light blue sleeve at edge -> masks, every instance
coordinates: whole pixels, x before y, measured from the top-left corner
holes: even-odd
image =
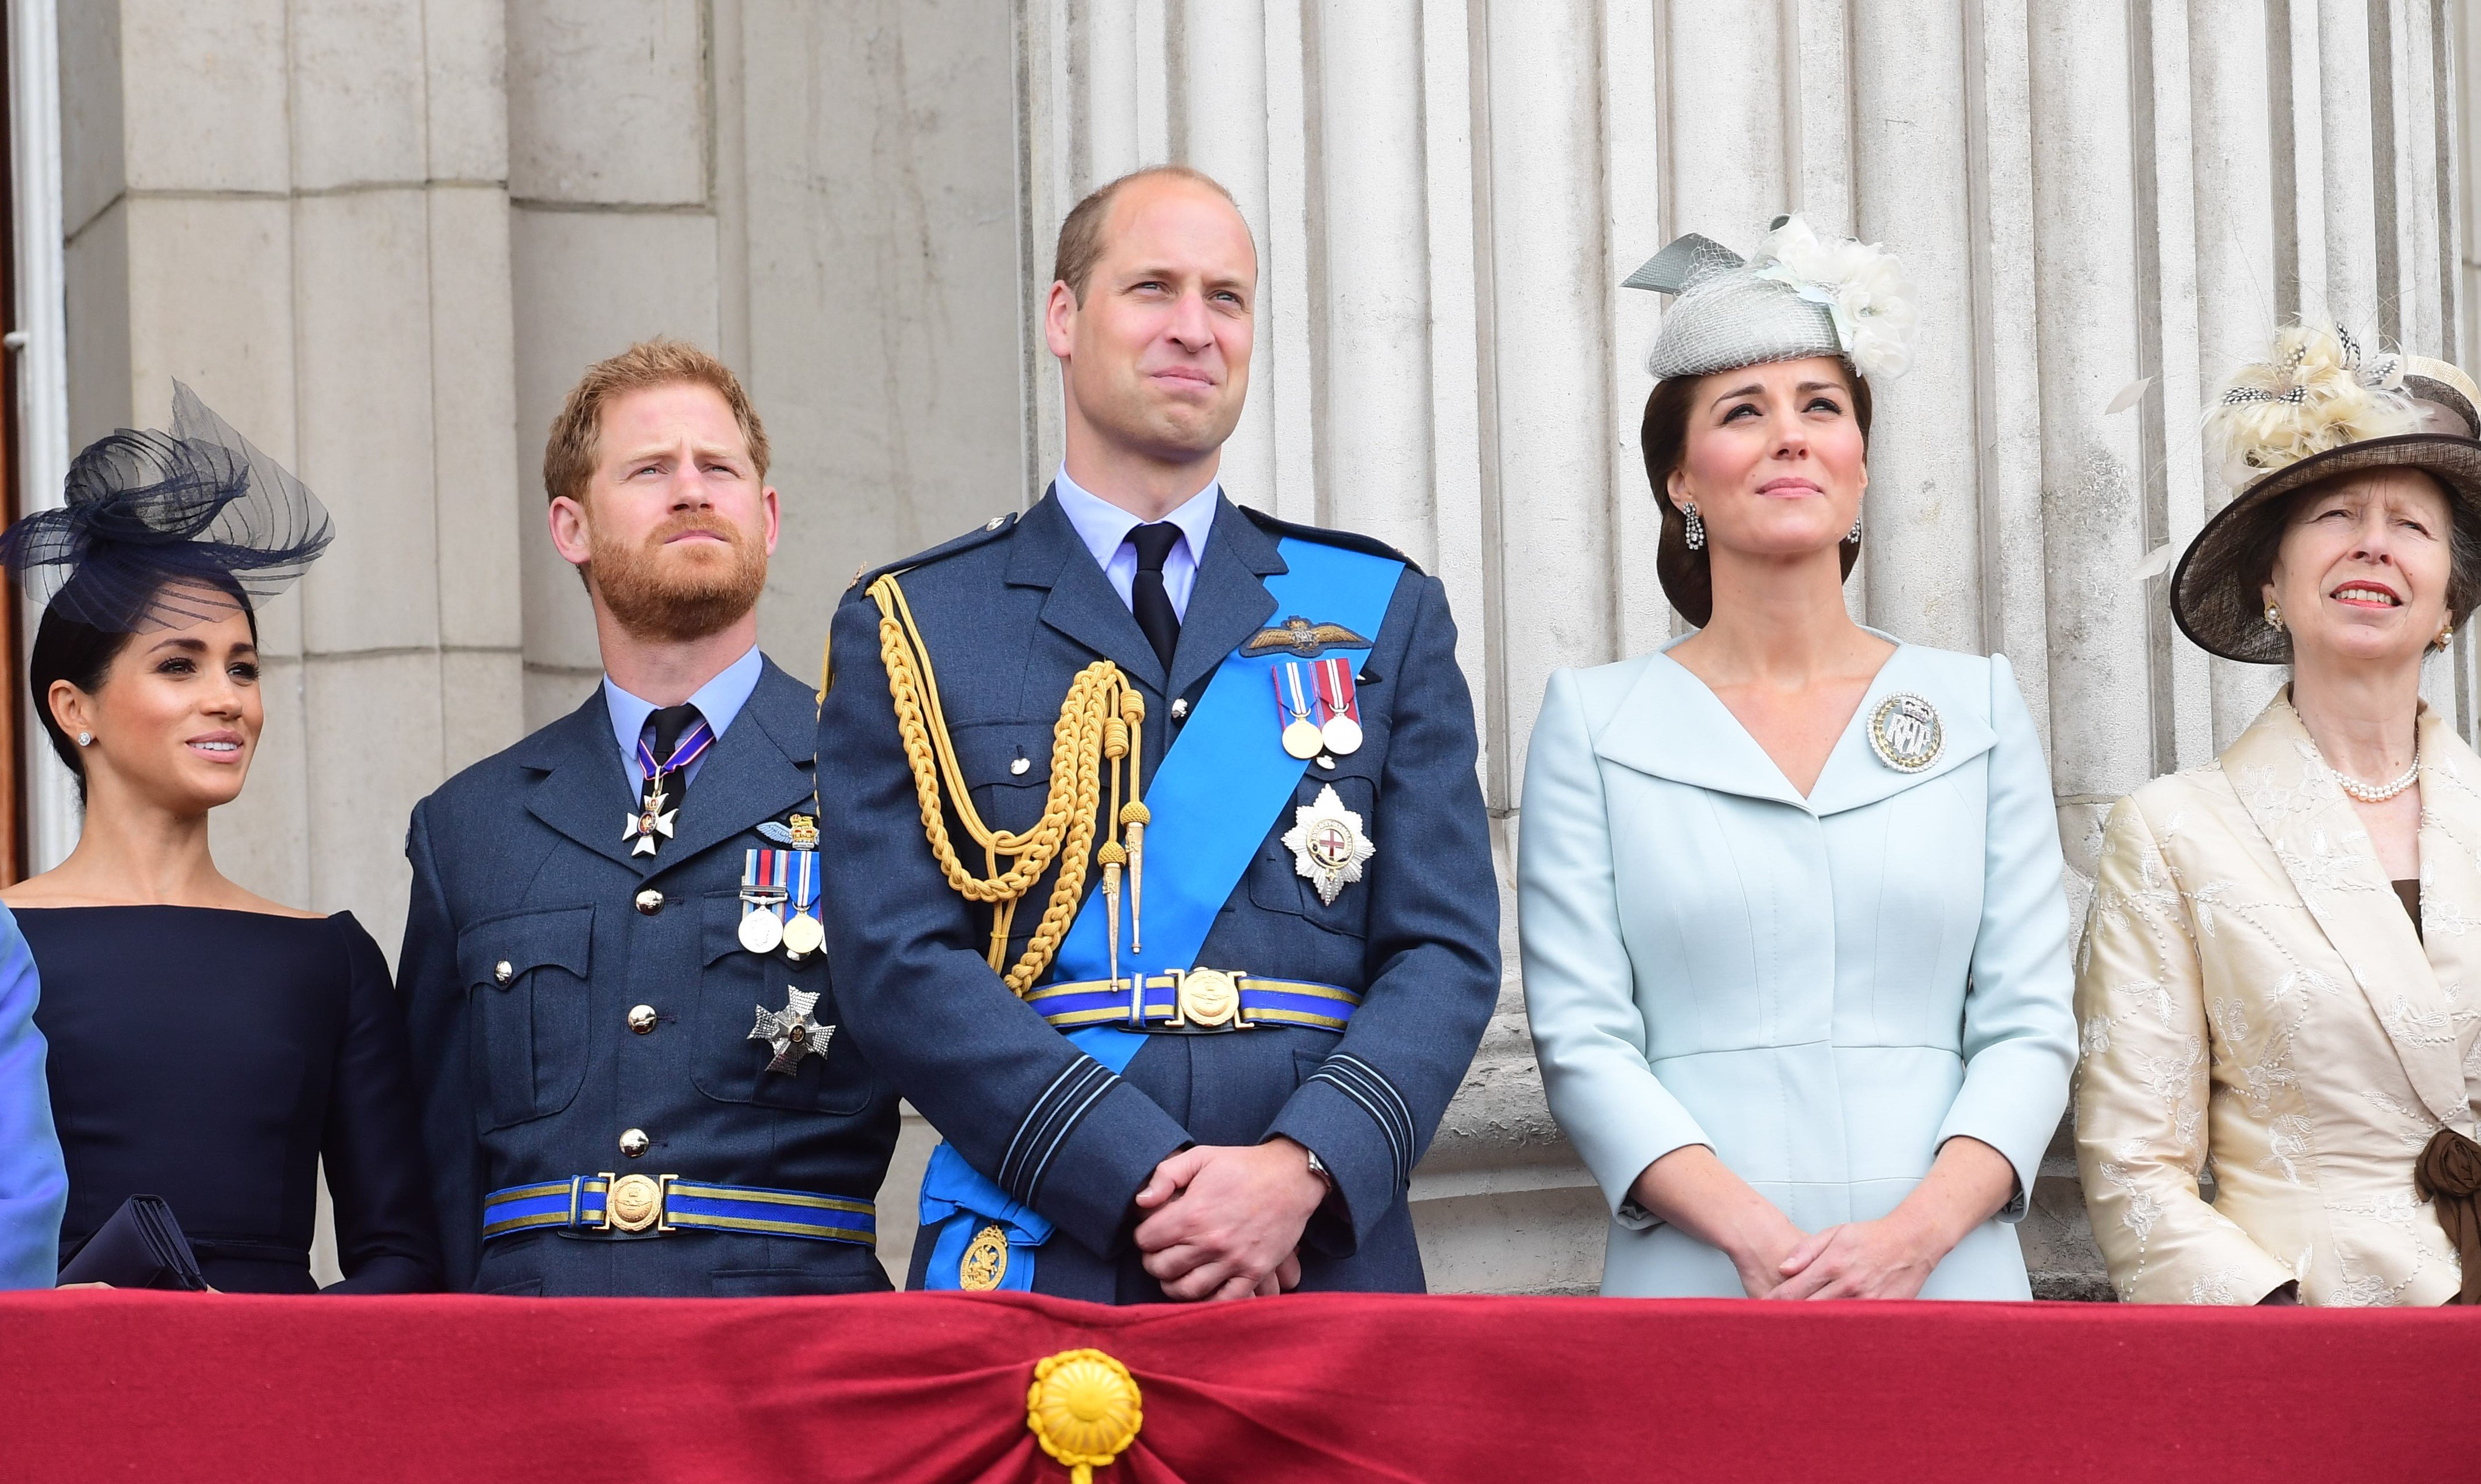
[[[2025,1215],[2042,1156],[2067,1106],[2076,1047],[2067,910],[2055,803],[2044,753],[2007,660],[1995,654],[1990,661],[1992,721],[1998,740],[1988,763],[1988,810],[1983,904],[1964,1016],[1965,1079],[1937,1137],[1972,1136],[2004,1155],[2016,1171],[2018,1190],[1998,1217],[2011,1223]]]
[[[1635,993],[1633,967],[1621,932],[1607,810],[1577,676],[1562,670],[1553,675],[1529,743],[1519,837],[1518,887],[1524,988],[1529,1023],[1550,1108],[1595,1178],[1617,1220],[1638,1230],[1659,1223],[1628,1198],[1637,1177],[1653,1161],[1680,1147],[1711,1142],[1686,1108],[1664,1087],[1647,1062],[1648,1030]]]
[[[52,1288],[56,1283],[60,1231],[67,1197],[67,1182],[48,1095],[45,1043],[32,1017],[39,998],[39,976],[27,944],[13,916],[0,905],[0,1289]]]

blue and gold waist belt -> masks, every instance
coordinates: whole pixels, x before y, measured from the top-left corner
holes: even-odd
[[[1050,1025],[1062,1031],[1103,1026],[1153,1033],[1196,1034],[1247,1029],[1260,1025],[1285,1025],[1342,1031],[1363,998],[1359,993],[1329,984],[1274,978],[1201,968],[1110,980],[1083,980],[1048,984],[1032,991],[1026,999]]]
[[[485,1240],[536,1230],[557,1229],[605,1234],[670,1233],[677,1230],[717,1231],[846,1242],[875,1247],[875,1214],[873,1201],[785,1190],[688,1181],[671,1174],[616,1176],[607,1173],[499,1189],[484,1197],[483,1237]]]

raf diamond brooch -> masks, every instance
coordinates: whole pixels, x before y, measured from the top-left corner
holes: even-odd
[[[756,1025],[746,1039],[768,1043],[774,1054],[766,1071],[795,1076],[803,1057],[814,1053],[825,1058],[828,1044],[836,1028],[833,1025],[822,1026],[812,1017],[820,994],[788,986],[788,1004],[784,1010],[770,1011],[761,1004],[756,1009]]]
[[[1361,880],[1364,864],[1373,857],[1376,847],[1364,832],[1362,816],[1345,808],[1332,784],[1324,786],[1316,802],[1296,808],[1294,827],[1283,837],[1283,844],[1294,852],[1297,874],[1313,882],[1322,902],[1332,906],[1345,885]]]
[[[1874,752],[1886,766],[1907,774],[1924,771],[1936,762],[1944,748],[1944,728],[1938,713],[1929,701],[1916,693],[1902,692],[1888,695],[1873,712],[1869,725],[1869,740]]]

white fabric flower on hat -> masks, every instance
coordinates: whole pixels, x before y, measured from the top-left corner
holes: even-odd
[[[1918,308],[1899,261],[1882,247],[1847,238],[1823,238],[1796,213],[1781,218],[1756,255],[1757,275],[1787,284],[1802,297],[1828,309],[1842,349],[1862,375],[1876,379],[1898,378],[1909,368],[1912,338],[1918,325]]]

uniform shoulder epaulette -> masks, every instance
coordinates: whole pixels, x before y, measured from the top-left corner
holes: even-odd
[[[992,518],[978,528],[920,553],[877,567],[859,569],[842,601],[855,602],[878,577],[891,572],[901,573],[978,547],[1007,534],[1020,519],[1020,512],[1010,511]]]
[[[1423,572],[1417,562],[1400,551],[1372,537],[1350,532],[1287,521],[1251,507],[1238,506],[1244,515],[1271,535],[1308,540],[1371,555],[1401,562],[1417,574]]]

